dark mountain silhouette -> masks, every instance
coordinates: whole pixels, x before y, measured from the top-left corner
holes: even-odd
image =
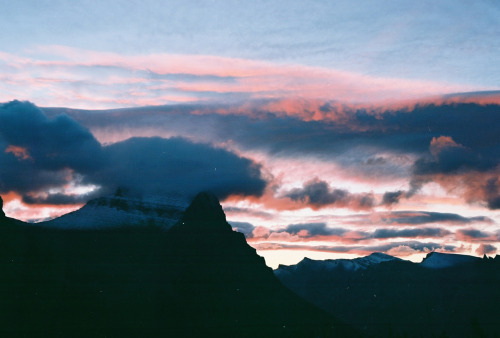
[[[88,228],[52,228],[48,225],[32,225],[4,217],[0,219],[0,336],[46,336],[145,337],[166,336],[177,337],[208,336],[247,337],[262,336],[268,337],[283,336],[311,337],[352,336],[357,334],[354,330],[298,297],[281,284],[254,249],[247,245],[243,234],[232,231],[217,199],[211,193],[201,193],[196,197],[177,223],[168,230],[159,226],[134,226],[125,224],[121,227],[96,229],[90,223]]]
[[[500,337],[500,323],[498,319],[500,299],[500,257],[480,259],[476,257],[438,253],[431,253],[419,264],[397,259],[387,259],[355,269],[344,260],[316,261],[305,259],[296,265],[279,267],[274,273],[285,285],[302,297],[340,319],[360,329],[365,335],[381,337],[395,336],[412,337]],[[367,259],[379,254],[371,254]]]

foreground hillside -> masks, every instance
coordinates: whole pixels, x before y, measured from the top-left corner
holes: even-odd
[[[252,248],[247,245],[242,234],[232,231],[218,202],[213,195],[202,193],[196,197],[176,225],[167,230],[157,226],[127,226],[102,229],[62,229],[30,225],[0,215],[0,330],[2,336],[73,336],[117,337],[192,336],[286,336],[309,337],[352,336],[356,333],[345,325],[296,296],[281,284]]]
[[[431,253],[419,264],[401,260],[384,254],[376,253],[366,257],[353,260],[338,260],[316,261],[305,259],[297,265],[279,267],[274,273],[289,288],[309,301],[333,315],[360,329],[365,335],[382,337],[393,336],[426,337],[500,337],[500,323],[498,319],[500,299],[500,257],[482,259],[471,256]]]

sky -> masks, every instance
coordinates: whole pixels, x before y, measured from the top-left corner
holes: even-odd
[[[112,193],[122,186],[140,196],[179,194],[189,197],[204,189],[218,194],[232,227],[242,232],[270,266],[295,263],[305,256],[316,259],[364,256],[375,251],[417,261],[431,251],[478,255],[495,255],[500,247],[500,144],[499,140],[500,88],[500,4],[495,1],[249,1],[28,1],[16,2],[0,0],[0,181],[0,189],[6,215],[35,223],[75,210],[92,198]]]

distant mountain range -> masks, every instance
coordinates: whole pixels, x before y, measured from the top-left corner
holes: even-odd
[[[500,337],[499,305],[500,301],[500,255],[493,258],[481,258],[463,255],[432,252],[420,263],[414,263],[379,253],[375,253],[363,258],[318,261],[305,259],[295,265],[281,266],[274,273],[284,285],[313,304],[359,329],[367,336],[386,337],[392,336],[403,337]]]
[[[117,196],[92,201],[80,210],[56,220],[39,224],[29,224],[0,215],[0,336],[7,337],[308,337],[359,336],[359,332],[302,299],[282,285],[255,250],[246,243],[244,235],[232,230],[216,197],[209,193],[200,193],[184,211],[180,201],[154,202]]]

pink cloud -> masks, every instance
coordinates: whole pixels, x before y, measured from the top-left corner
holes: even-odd
[[[7,216],[24,221],[40,221],[55,218],[76,210],[82,207],[82,204],[64,205],[65,206],[58,205],[42,204],[32,205],[28,205],[22,202],[22,200],[20,196],[14,192],[10,192],[6,194],[2,194],[2,198],[4,201],[4,205],[3,210]]]
[[[478,248],[474,251],[480,256],[487,255],[492,255],[496,253],[497,252],[497,248],[494,246],[490,244],[486,244],[482,243],[484,244],[480,244]]]
[[[252,232],[253,238],[268,238],[270,234],[270,230],[269,229],[265,227],[257,226]]]
[[[468,242],[491,242],[500,241],[500,234],[496,234],[475,229],[471,228],[467,229],[463,229],[457,230],[456,235],[457,239],[461,241]]]
[[[18,93],[17,89],[24,88],[25,97],[41,105],[69,105],[74,107],[91,108],[98,106],[105,108],[122,106],[155,105],[170,103],[180,98],[198,100],[212,100],[214,93],[231,95],[241,93],[253,98],[295,98],[300,102],[282,101],[282,110],[287,113],[306,112],[303,118],[314,119],[339,118],[342,114],[341,106],[336,113],[326,113],[314,106],[307,110],[299,109],[301,100],[334,100],[347,104],[383,104],[397,100],[412,100],[438,94],[481,89],[443,83],[391,78],[380,78],[333,69],[206,55],[155,54],[147,55],[121,55],[113,53],[91,51],[59,46],[43,46],[31,51],[31,58],[0,52],[0,62],[9,65],[3,75],[11,81],[0,99],[7,100],[17,98],[8,96]],[[168,78],[164,75],[184,74],[194,76],[190,81]],[[44,60],[36,58],[39,52],[45,55]],[[33,93],[41,89],[45,90],[44,95]],[[155,73],[160,78],[155,78],[150,75]],[[73,97],[80,93],[82,97]]]
[[[437,138],[433,137],[430,144],[430,151],[434,156],[438,156],[443,150],[451,148],[463,148],[463,146],[459,144],[456,143],[451,137],[447,136],[441,136]]]

